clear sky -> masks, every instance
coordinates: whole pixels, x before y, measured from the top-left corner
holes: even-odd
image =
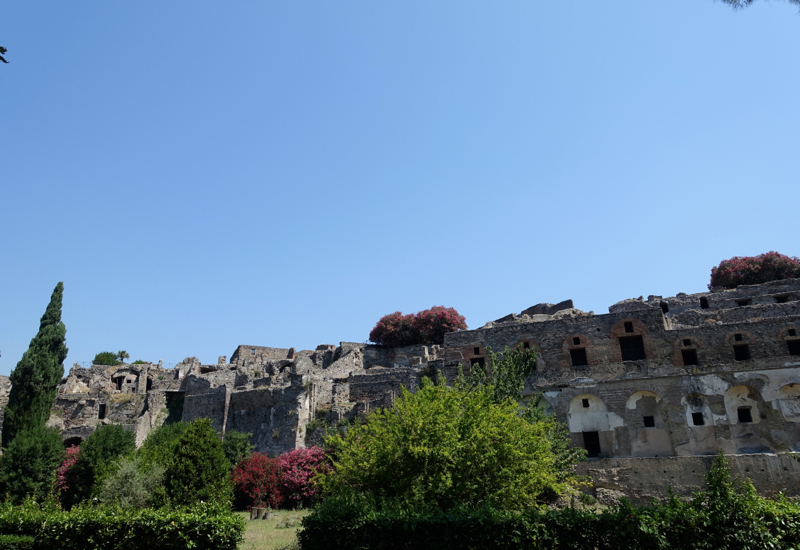
[[[63,280],[69,366],[103,351],[128,350],[130,358],[175,363],[190,355],[212,363],[241,344],[312,349],[318,344],[365,340],[378,318],[393,311],[413,312],[439,304],[457,308],[471,328],[535,304],[572,298],[578,308],[602,313],[622,298],[704,291],[711,267],[728,257],[774,251],[800,257],[797,214],[800,203],[800,18],[796,5],[762,1],[741,12],[711,0],[425,1],[102,1],[5,1],[0,18],[0,40],[10,64],[0,66],[0,372],[7,375],[26,349],[56,283]]]

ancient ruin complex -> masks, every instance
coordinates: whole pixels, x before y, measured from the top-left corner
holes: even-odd
[[[574,444],[586,448],[591,459],[581,464],[581,471],[594,477],[598,497],[625,494],[635,500],[665,495],[668,485],[685,494],[700,483],[711,459],[719,450],[734,456],[734,473],[750,476],[761,491],[800,494],[800,465],[790,453],[800,450],[800,278],[719,291],[624,300],[610,307],[608,314],[594,315],[574,308],[571,299],[556,305],[541,304],[486,324],[478,329],[446,334],[444,345],[387,348],[357,343],[318,346],[314,351],[243,345],[211,366],[190,357],[171,370],[151,363],[83,368],[76,364],[62,381],[50,420],[68,442],[80,442],[102,423],[121,423],[135,431],[139,444],[153,428],[167,422],[209,417],[220,434],[232,430],[251,432],[257,450],[275,455],[319,440],[323,426],[340,425],[377,408],[390,406],[404,387],[413,392],[423,376],[439,370],[451,380],[461,368],[486,361],[486,348],[501,351],[507,346],[535,347],[538,354],[536,370],[527,380],[526,393],[542,392],[544,405],[568,426]],[[8,381],[0,381],[0,400],[7,399]]]

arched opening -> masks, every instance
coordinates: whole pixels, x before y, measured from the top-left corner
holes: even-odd
[[[660,307],[663,313],[665,314],[669,312],[669,307],[667,302],[665,301],[661,301],[660,303]]]

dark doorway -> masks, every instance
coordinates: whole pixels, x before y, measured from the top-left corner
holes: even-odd
[[[751,357],[748,344],[742,345],[734,345],[734,357],[736,361],[742,361],[749,360]]]
[[[800,355],[800,340],[787,340],[788,349],[790,355]]]
[[[125,379],[122,377],[115,379],[116,389],[119,391],[121,391],[123,387],[124,381]]]
[[[470,365],[471,367],[476,365],[483,366],[485,365],[485,358],[481,357],[480,358],[476,358],[470,359]]]
[[[106,416],[107,408],[106,404],[99,404],[98,413],[98,419],[104,419]]]
[[[587,451],[587,456],[590,458],[595,458],[599,457],[601,451],[600,446],[599,438],[599,434],[596,430],[592,432],[583,432],[584,446]]]
[[[629,337],[620,337],[619,341],[622,358],[622,361],[633,361],[646,359],[644,345],[642,336],[631,336]]]
[[[150,391],[152,389],[153,381],[151,378],[147,378],[146,385],[146,391]]]
[[[573,367],[583,366],[588,365],[588,360],[586,350],[585,348],[576,348],[570,350],[571,361]]]
[[[698,365],[698,357],[696,349],[682,349],[681,352],[683,360],[683,364],[686,366],[693,365]]]
[[[692,415],[693,425],[698,426],[702,426],[705,424],[704,419],[703,413],[701,412],[693,412]]]
[[[752,418],[751,407],[741,407],[737,409],[737,414],[739,423],[752,423],[753,419]]]
[[[655,427],[655,421],[654,416],[644,416],[643,419],[643,423],[645,428],[651,428]]]

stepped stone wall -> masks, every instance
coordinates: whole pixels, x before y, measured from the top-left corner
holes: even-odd
[[[524,346],[537,350],[537,368],[526,382],[525,394],[543,393],[542,405],[568,425],[574,445],[586,448],[591,458],[580,467],[595,479],[598,495],[604,498],[622,492],[635,499],[654,496],[672,482],[688,490],[698,484],[710,456],[721,450],[736,457],[735,462],[765,493],[784,489],[798,496],[796,462],[787,453],[800,452],[800,278],[721,291],[630,299],[613,304],[606,315],[580,311],[569,299],[557,304],[541,304],[507,315],[476,329],[446,334],[443,345],[390,348],[356,343],[324,344],[312,350],[239,345],[228,360],[222,355],[216,364],[203,364],[192,356],[170,370],[155,364],[81,367],[75,364],[61,383],[49,423],[60,429],[66,442],[79,442],[103,423],[120,423],[135,431],[140,444],[152,429],[165,423],[208,417],[220,434],[232,430],[251,432],[257,450],[275,455],[319,441],[323,427],[340,425],[381,407],[391,406],[404,388],[414,392],[425,375],[441,370],[449,380],[476,363],[487,362],[487,347],[499,353],[507,347]],[[0,376],[0,405],[7,399],[9,379]]]

